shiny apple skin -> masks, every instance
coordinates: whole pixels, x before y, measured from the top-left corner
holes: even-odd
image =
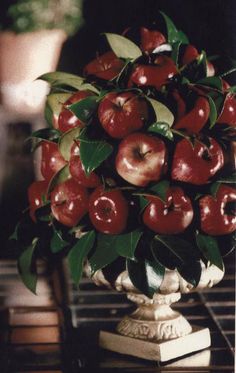
[[[210,106],[207,98],[199,96],[196,100],[193,109],[188,112],[184,115],[174,124],[174,128],[177,129],[183,129],[187,131],[189,133],[199,133],[203,127],[204,127],[208,120],[210,113]]]
[[[130,184],[143,187],[152,181],[158,181],[165,172],[167,165],[167,152],[166,147],[163,141],[157,137],[137,132],[128,136],[120,143],[116,159],[116,168],[117,172],[122,178],[130,183]]]
[[[86,188],[78,184],[75,180],[71,178],[62,183],[57,185],[51,193],[51,209],[52,213],[56,220],[57,220],[64,225],[70,227],[76,226],[82,218],[88,211],[89,195]]]
[[[192,206],[191,201],[184,193],[183,188],[175,187],[170,187],[167,193],[166,202],[163,202],[159,197],[149,196],[145,198],[149,201],[148,205],[145,209],[143,215],[143,221],[146,226],[153,231],[159,234],[179,234],[185,231],[186,228],[191,224],[193,217],[193,210]]]
[[[45,180],[39,180],[41,181],[36,181],[31,184],[28,189],[28,198],[30,206],[30,216],[33,221],[36,222],[35,211],[39,208],[43,206],[43,196],[46,196],[48,187],[48,182]]]
[[[215,236],[224,235],[232,233],[236,230],[236,218],[235,214],[227,214],[225,210],[227,203],[232,203],[236,204],[236,190],[230,186],[222,185],[218,189],[216,197],[215,199],[212,195],[207,195],[199,200],[201,221],[201,228],[204,233]]]
[[[106,191],[103,186],[100,186],[91,194],[89,202],[89,216],[92,223],[95,228],[100,232],[107,234],[118,234],[122,233],[125,229],[127,224],[128,214],[128,204],[120,190],[112,190]]]
[[[213,138],[209,138],[210,144],[209,148],[205,145],[200,142],[201,141],[196,140],[193,147],[189,140],[185,139],[181,140],[176,146],[173,158],[172,170],[171,175],[173,180],[176,180],[196,185],[200,185],[207,184],[214,175],[223,167],[224,163],[224,157],[223,152],[220,146]]]
[[[78,184],[88,188],[95,188],[101,184],[100,178],[99,177],[95,172],[91,172],[88,176],[86,174],[79,155],[73,155],[70,157],[69,166],[70,173],[72,177],[72,178],[76,180]]]
[[[58,122],[58,129],[62,132],[66,132],[76,127],[84,127],[84,123],[79,119],[68,109],[66,107],[70,105],[80,101],[90,96],[94,96],[94,93],[89,91],[79,91],[74,94],[64,103],[63,108],[59,115]]]
[[[117,76],[120,72],[124,66],[124,62],[117,57],[112,51],[109,51],[100,56],[93,60],[85,66],[84,73],[86,76],[89,75],[93,75],[101,79],[107,80],[111,80]]]
[[[144,124],[148,117],[148,106],[146,100],[142,98],[131,92],[125,92],[121,93],[111,92],[106,95],[100,104],[98,110],[98,114],[99,120],[101,124],[104,129],[111,137],[120,139],[123,138],[129,134],[142,128]]]
[[[166,39],[164,35],[160,32],[155,30],[150,30],[144,27],[141,27],[140,31],[141,41],[140,45],[141,49],[144,53],[148,53],[148,54],[153,52],[153,50],[160,46],[162,44],[166,43]]]
[[[159,90],[163,87],[162,86],[168,83],[170,79],[174,77],[178,72],[177,68],[175,64],[172,59],[168,57],[163,55],[159,55],[156,59],[153,65],[144,65],[140,64],[136,66],[131,74],[128,85],[131,87],[134,85],[137,86],[152,86]]]
[[[236,96],[233,94],[228,94],[226,97],[223,109],[218,119],[217,118],[217,123],[222,124],[226,124],[230,126],[236,127]]]
[[[48,181],[50,181],[53,176],[63,167],[66,165],[66,162],[59,151],[58,144],[48,141],[42,141],[41,146],[42,151],[41,164],[41,173],[44,179]]]

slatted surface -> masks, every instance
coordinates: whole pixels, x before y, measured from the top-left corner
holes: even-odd
[[[196,325],[204,327],[209,327],[211,331],[212,344],[211,348],[174,361],[159,365],[157,363],[149,362],[140,359],[128,357],[105,351],[98,350],[96,346],[96,337],[100,329],[107,330],[112,330],[122,317],[133,310],[133,305],[127,300],[125,295],[112,291],[104,290],[96,288],[89,280],[84,279],[79,292],[71,285],[72,289],[72,299],[71,310],[73,323],[76,328],[75,337],[78,342],[73,344],[74,350],[74,364],[80,366],[95,371],[99,368],[108,371],[113,368],[116,368],[123,372],[129,371],[152,372],[161,371],[168,372],[213,372],[217,371],[222,372],[233,372],[234,358],[234,337],[235,339],[234,316],[235,299],[234,288],[235,268],[231,257],[231,261],[227,265],[226,274],[222,282],[215,287],[207,290],[201,293],[195,293],[182,296],[181,301],[174,305],[174,308],[184,314],[192,325]]]

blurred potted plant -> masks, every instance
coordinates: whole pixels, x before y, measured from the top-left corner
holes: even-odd
[[[9,7],[2,21],[0,36],[0,84],[1,102],[5,108],[18,113],[34,113],[38,112],[42,109],[48,86],[45,82],[39,81],[35,81],[37,77],[47,72],[55,70],[57,65],[63,43],[68,35],[73,35],[82,24],[82,0],[16,0]]]

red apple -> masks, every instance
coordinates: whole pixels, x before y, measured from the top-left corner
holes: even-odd
[[[181,233],[191,224],[193,217],[193,210],[192,205],[190,199],[186,196],[181,188],[177,187],[170,187],[167,192],[166,202],[163,202],[159,197],[153,196],[148,196],[147,199],[150,203],[148,205],[145,209],[143,215],[143,221],[145,225],[153,231],[159,234],[177,234]]]
[[[106,80],[110,80],[117,76],[124,66],[124,62],[117,57],[112,51],[110,51],[98,57],[85,66],[84,73],[86,75],[94,75],[99,78]]]
[[[41,146],[42,150],[41,167],[41,173],[45,180],[50,181],[50,180],[62,167],[66,165],[66,162],[59,151],[58,146],[58,144],[53,142],[48,141],[44,140],[46,141],[42,141]]]
[[[194,46],[189,44],[185,48],[184,53],[181,60],[181,65],[186,65],[194,61],[199,56],[199,52],[198,51]],[[207,77],[211,77],[215,75],[215,69],[213,64],[209,61],[207,61],[206,64],[207,71],[206,72]]]
[[[154,50],[161,45],[161,44],[166,43],[166,39],[164,35],[160,32],[155,30],[150,30],[144,27],[141,27],[140,31],[141,37],[141,50],[146,53],[152,53],[153,51]]]
[[[201,223],[201,227],[202,231],[210,235],[223,235],[233,233],[236,229],[236,218],[235,214],[236,194],[236,190],[229,186],[221,185],[218,190],[215,198],[211,195],[207,195],[199,200],[200,207]],[[230,205],[234,207],[234,212],[230,210]]]
[[[159,90],[160,90],[162,86],[168,83],[172,77],[178,73],[177,68],[174,62],[171,58],[164,55],[158,55],[155,60],[153,65],[147,65],[137,64],[132,73],[129,80],[128,86],[131,87],[134,85],[139,86],[152,86]]]
[[[141,186],[145,186],[152,181],[158,181],[166,170],[167,156],[167,151],[164,143],[161,139],[145,134],[136,132],[128,136],[120,143],[116,159],[116,169],[119,175],[125,180],[134,185]]]
[[[207,98],[201,96],[196,99],[196,100],[193,108],[179,119],[174,125],[175,130],[176,129],[185,129],[187,132],[192,133],[197,133],[203,128],[207,121],[209,117],[210,113],[210,106]]]
[[[171,175],[172,175],[172,179],[198,185],[207,184],[210,180],[210,178],[214,176],[218,170],[222,168],[224,164],[224,159],[223,152],[220,146],[213,138],[209,138],[210,147],[208,147],[198,140],[196,140],[193,146],[190,141],[186,139],[180,140],[176,147],[173,158],[172,170]]]
[[[99,106],[98,111],[98,116],[101,123],[104,129],[111,137],[116,138],[122,138],[126,136],[132,132],[136,131],[142,128],[144,124],[148,117],[148,107],[147,103],[145,99],[131,92],[123,92],[119,93],[115,92],[111,92],[106,95],[103,99]]]
[[[190,45],[186,45],[181,61],[181,65],[186,65],[192,62],[199,56],[199,52],[198,51],[193,45],[189,44]]]
[[[52,213],[56,220],[65,225],[69,227],[72,227],[77,225],[83,216],[87,213],[88,209],[88,205],[89,197],[87,190],[82,186],[77,183],[74,179],[69,179],[64,182],[57,185],[51,193],[51,209]]]
[[[184,116],[186,112],[186,104],[180,93],[177,89],[174,89],[172,93],[172,97],[174,98],[176,105],[177,112],[176,113],[176,119],[178,120]]]
[[[92,223],[96,229],[100,232],[108,234],[118,234],[124,231],[126,227],[128,215],[128,204],[120,190],[112,190],[106,191],[103,186],[100,186],[91,194],[89,202],[89,216]]]
[[[69,168],[72,178],[76,180],[78,184],[88,188],[95,188],[101,184],[100,178],[99,177],[95,172],[91,172],[90,175],[87,176],[85,172],[79,155],[72,155],[69,162]]]
[[[236,125],[236,95],[234,94],[228,94],[225,99],[224,105],[221,113],[218,119],[217,118],[217,123],[222,124],[227,124],[227,125],[235,127]]]
[[[71,129],[77,127],[83,127],[84,123],[73,114],[67,107],[68,106],[72,104],[80,101],[90,96],[94,96],[94,93],[89,91],[79,91],[74,94],[64,103],[62,111],[60,113],[58,120],[58,127],[60,131],[65,132],[66,132]]]
[[[32,220],[36,222],[35,211],[42,206],[43,206],[43,196],[46,196],[47,192],[48,184],[48,182],[44,180],[40,181],[36,181],[32,183],[28,189],[28,198],[30,205],[30,216],[32,219]]]

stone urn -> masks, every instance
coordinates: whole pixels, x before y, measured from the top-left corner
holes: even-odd
[[[224,272],[214,265],[206,265],[201,261],[202,269],[202,274],[198,285],[194,288],[192,284],[188,283],[176,270],[167,270],[158,293],[154,294],[152,299],[140,293],[133,285],[126,270],[119,274],[115,281],[114,286],[118,292],[125,292],[129,300],[135,303],[137,308],[133,313],[124,317],[117,326],[116,332],[112,333],[104,331],[100,331],[99,342],[101,347],[109,350],[150,360],[162,361],[163,362],[209,347],[211,343],[209,328],[192,327],[184,316],[171,308],[171,304],[180,300],[182,294],[198,291],[211,287],[218,283],[223,278]],[[102,285],[111,288],[111,284],[106,280],[101,270],[94,273],[93,280],[97,286]]]

